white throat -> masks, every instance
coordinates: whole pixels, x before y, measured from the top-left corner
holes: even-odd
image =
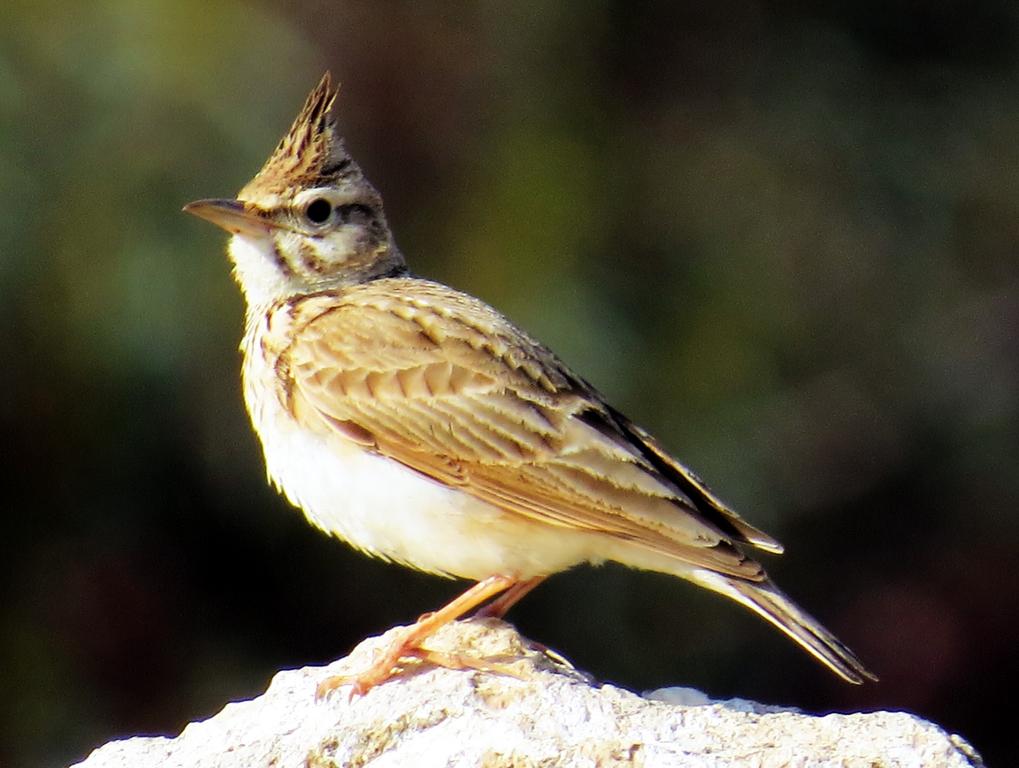
[[[267,236],[255,238],[241,235],[233,235],[229,243],[228,250],[234,265],[234,275],[244,294],[249,312],[259,308],[267,307],[277,300],[297,290],[282,272],[279,265],[279,258],[273,238]]]

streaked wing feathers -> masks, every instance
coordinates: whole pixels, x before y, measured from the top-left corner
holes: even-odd
[[[291,410],[310,427],[321,424],[445,484],[458,487],[505,510],[553,525],[595,531],[626,539],[688,563],[745,578],[762,578],[761,566],[741,553],[733,540],[777,550],[777,542],[748,525],[714,498],[692,474],[668,456],[648,434],[628,422],[544,348],[481,302],[441,285],[422,280],[400,278],[370,282],[337,294],[303,317],[299,307],[288,307],[291,316],[302,317],[276,366],[289,392]]]

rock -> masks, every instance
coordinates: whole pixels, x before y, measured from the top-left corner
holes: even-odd
[[[905,713],[835,714],[819,717],[742,700],[716,702],[691,689],[662,689],[644,697],[609,685],[597,685],[554,654],[522,638],[510,625],[494,620],[467,620],[444,627],[427,645],[437,651],[493,660],[505,666],[504,672],[450,670],[410,660],[404,673],[353,701],[343,687],[318,702],[314,694],[320,680],[364,667],[392,632],[362,642],[350,656],[325,667],[279,672],[264,694],[252,700],[228,704],[214,718],[189,724],[177,738],[137,737],[109,743],[93,752],[78,768],[136,768],[186,766],[190,768],[285,768],[479,766],[516,768],[574,766],[695,766],[875,768],[959,768],[982,765],[979,757],[961,738],[949,735],[935,725]]]

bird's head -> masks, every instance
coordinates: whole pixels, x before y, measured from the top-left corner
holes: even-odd
[[[337,94],[328,71],[307,98],[296,120],[258,174],[232,199],[210,199],[191,202],[183,210],[208,220],[232,234],[229,252],[234,264],[234,274],[245,295],[250,310],[289,296],[321,289],[359,283],[377,277],[406,271],[405,263],[393,239],[384,215],[382,198],[350,156],[337,132],[331,110]]]

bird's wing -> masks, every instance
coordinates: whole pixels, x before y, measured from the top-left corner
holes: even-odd
[[[763,579],[762,568],[738,549],[737,541],[778,550],[776,542],[750,526],[714,498],[693,475],[665,453],[651,437],[611,409],[596,392],[569,371],[555,356],[485,304],[436,283],[402,278],[364,284],[329,296],[301,299],[287,309],[294,324],[290,341],[276,363],[293,413],[307,428],[332,430],[432,478],[511,512],[548,524],[616,536],[695,565],[742,578]]]

